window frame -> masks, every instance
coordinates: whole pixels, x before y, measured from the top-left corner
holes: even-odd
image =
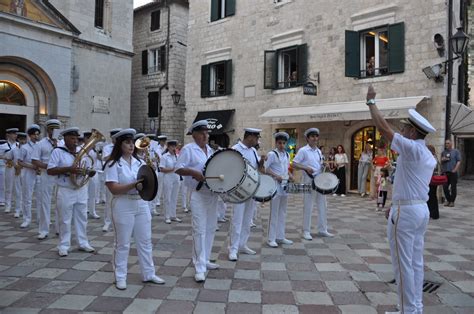
[[[380,26],[370,28],[358,31],[360,44],[359,42],[360,55],[359,78],[361,79],[378,77],[385,76],[393,74],[389,72],[389,50],[387,46],[387,62],[386,67],[384,67],[385,73],[380,72],[380,57],[379,40],[378,40],[380,32],[386,31],[388,40],[389,40],[388,35],[389,24],[385,24]],[[375,60],[374,75],[367,75],[366,41],[364,35],[370,32],[375,32],[374,41],[374,52]],[[377,72],[380,74],[375,74]],[[361,74],[364,73],[364,75]]]
[[[264,59],[268,53],[274,53],[274,58],[272,66],[272,84],[271,88],[266,84],[267,74],[267,69],[266,60],[264,60],[264,89],[280,90],[299,87],[303,85],[307,82],[308,61],[307,48],[307,43],[302,43],[302,44],[285,47],[273,50],[265,50],[264,55]],[[285,80],[284,75],[284,60],[281,53],[287,51],[295,50],[297,76],[296,81],[291,81]],[[302,49],[306,50],[305,51],[304,56],[306,56],[306,61],[301,60]],[[306,64],[303,67],[303,62]],[[281,77],[283,80],[279,81]]]
[[[210,98],[227,96],[232,94],[232,76],[233,72],[232,63],[232,59],[228,59],[224,60],[221,60],[206,64],[201,66],[201,98]],[[217,79],[215,70],[213,71],[217,65],[222,65],[224,72],[224,83],[222,89],[222,93],[216,93],[217,87]],[[211,89],[214,88],[214,90]]]
[[[231,16],[235,15],[236,0],[211,0],[210,3],[210,23],[214,22],[219,21]]]
[[[150,14],[150,31],[152,32],[157,31],[161,29],[161,11],[159,8],[158,10],[152,11]],[[155,26],[153,22],[156,21],[156,17],[158,20],[157,24],[157,28],[152,28]],[[154,18],[155,15],[155,20]]]
[[[160,54],[160,47],[154,47],[148,49],[148,59],[147,57],[148,63],[148,70],[147,72],[149,75],[158,73],[160,70],[161,61]],[[152,61],[156,61],[156,64],[152,65]],[[156,52],[156,55],[154,55],[154,52]]]
[[[94,27],[101,30],[105,30],[105,5],[106,0],[95,0],[94,13]],[[100,8],[102,12],[101,17],[99,17],[98,10],[100,6],[97,4],[101,3],[101,8]],[[100,24],[99,22],[100,20]]]

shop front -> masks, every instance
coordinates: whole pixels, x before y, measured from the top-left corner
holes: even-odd
[[[234,132],[234,130],[230,128],[230,121],[235,111],[234,109],[230,110],[206,111],[200,111],[197,115],[193,122],[206,119],[208,122],[208,127],[210,128],[209,137],[209,143],[212,146],[218,146],[224,148],[230,147],[230,139],[227,133]]]

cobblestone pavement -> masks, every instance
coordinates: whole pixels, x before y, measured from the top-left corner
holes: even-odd
[[[385,229],[386,221],[382,213],[375,211],[374,202],[354,196],[344,198],[328,196],[330,231],[337,235],[333,238],[315,238],[311,241],[301,240],[300,235],[302,212],[302,195],[291,195],[286,235],[296,243],[275,249],[265,246],[269,204],[264,205],[259,212],[258,227],[252,230],[249,246],[258,252],[256,256],[241,255],[238,262],[228,262],[227,257],[228,233],[229,223],[221,224],[214,243],[213,255],[222,268],[210,272],[204,284],[194,283],[194,271],[190,260],[192,245],[190,214],[180,213],[184,223],[167,225],[161,216],[153,218],[154,257],[158,275],[167,280],[164,286],[141,283],[136,250],[132,248],[129,263],[128,289],[124,291],[117,290],[113,284],[112,268],[110,264],[114,233],[102,233],[102,220],[89,220],[88,232],[91,243],[97,250],[97,254],[81,253],[75,248],[68,257],[59,258],[56,250],[57,238],[53,236],[43,242],[36,239],[36,224],[29,230],[19,229],[20,222],[10,214],[0,213],[0,308],[2,312],[26,313],[35,312],[104,312],[215,313],[382,313],[387,310],[395,310],[396,298],[393,284],[387,283],[393,278]],[[474,313],[474,244],[473,212],[474,206],[473,181],[461,181],[458,201],[455,208],[440,207],[441,219],[430,222],[425,245],[425,261],[426,279],[442,284],[434,293],[424,293],[425,313]],[[98,207],[101,215],[104,208]]]

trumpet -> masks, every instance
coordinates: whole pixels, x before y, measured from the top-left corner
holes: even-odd
[[[144,137],[137,139],[135,142],[135,146],[139,151],[144,152],[144,157],[146,164],[154,170],[156,171],[156,167],[153,160],[151,158],[149,150],[150,148],[151,143],[151,139],[148,137]]]

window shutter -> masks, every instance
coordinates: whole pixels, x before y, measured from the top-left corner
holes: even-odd
[[[360,37],[359,32],[346,30],[345,33],[345,77],[360,77]]]
[[[275,89],[277,84],[277,56],[276,51],[270,50],[272,51],[265,51],[264,54],[264,89]]]
[[[393,24],[388,26],[388,49],[389,63],[388,67],[389,73],[399,73],[404,72],[405,60],[405,54],[404,47],[405,35],[404,22]]]
[[[210,66],[207,64],[201,66],[201,96],[202,98],[209,97],[210,89]]]
[[[154,118],[158,117],[159,97],[159,92],[150,92],[148,95],[148,117],[150,118]]]
[[[303,44],[298,46],[298,51],[297,49],[298,55],[298,68],[297,66],[298,72],[297,71],[298,78],[298,84],[304,84],[307,80],[307,72],[308,74],[307,66],[308,62],[307,49],[307,44]]]
[[[225,94],[228,95],[232,94],[232,60],[229,60],[225,61]]]
[[[143,50],[142,53],[142,75],[146,75],[148,72],[148,50]]]
[[[225,3],[225,16],[231,16],[235,15],[235,11],[236,1],[234,0],[226,0]]]
[[[219,1],[222,1],[220,0],[211,0],[211,22],[215,21],[219,19]]]
[[[151,31],[158,30],[160,27],[160,10],[159,10],[151,13],[151,24],[150,29]]]
[[[166,61],[167,63],[166,56],[166,46],[164,45],[162,46],[161,46],[159,50],[160,60],[160,71],[164,72],[165,70],[166,72]]]

